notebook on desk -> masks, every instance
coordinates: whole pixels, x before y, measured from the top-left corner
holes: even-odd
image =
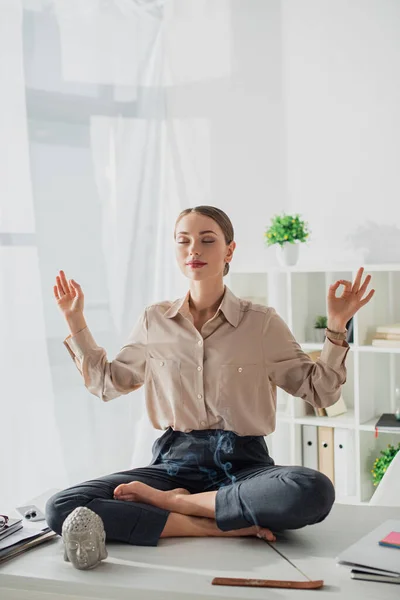
[[[396,549],[380,545],[379,542],[389,534],[394,531],[400,531],[400,519],[386,521],[338,555],[337,560],[338,564],[350,567],[358,572],[363,571],[370,574],[381,576],[383,581],[385,576],[393,578],[398,577],[400,582],[400,552]]]

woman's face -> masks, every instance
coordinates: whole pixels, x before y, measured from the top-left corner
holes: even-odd
[[[212,218],[196,213],[191,213],[181,218],[177,225],[175,232],[175,239],[176,255],[179,266],[185,276],[193,280],[201,280],[218,276],[222,277],[226,262],[231,261],[236,244],[232,242],[227,246],[222,230]]]

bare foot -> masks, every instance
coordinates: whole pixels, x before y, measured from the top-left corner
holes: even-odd
[[[164,491],[156,489],[139,481],[135,481],[128,484],[120,484],[114,491],[114,498],[120,500],[147,503],[172,512],[181,512],[181,507],[184,496],[190,495],[189,491],[183,488],[176,488],[172,490]],[[269,541],[276,541],[274,534],[269,529],[256,526],[240,529],[227,531],[223,531],[218,528],[214,519],[199,517],[202,525],[206,526],[207,531],[201,534],[218,537],[231,537],[256,536]]]
[[[269,529],[255,526],[236,530],[226,531],[220,530],[215,520],[202,517],[196,517],[174,513],[169,513],[165,526],[161,534],[161,538],[176,537],[233,537],[256,536],[271,542],[277,541],[274,535]]]
[[[183,488],[176,488],[172,490],[166,491],[159,490],[148,485],[138,481],[135,481],[128,484],[120,484],[114,491],[114,498],[118,500],[140,502],[150,504],[166,510],[172,511],[176,503],[177,498],[186,495],[190,495],[189,491]]]
[[[255,536],[268,541],[276,541],[276,538],[272,531],[266,528],[262,528],[257,526],[252,526],[252,527],[241,529],[228,531],[224,532],[220,531],[221,537],[234,537],[251,536]]]

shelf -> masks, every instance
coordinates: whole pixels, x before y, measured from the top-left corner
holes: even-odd
[[[359,429],[362,431],[370,431],[374,432],[375,430],[375,425],[376,423],[379,419],[381,415],[377,415],[371,419],[359,425]]]
[[[279,390],[277,399],[276,430],[267,437],[277,464],[302,465],[302,444],[305,425],[334,428],[334,436],[349,440],[352,450],[348,458],[347,473],[355,488],[347,488],[354,496],[343,496],[344,488],[338,491],[337,502],[346,503],[367,504],[374,492],[371,471],[375,457],[390,443],[395,444],[400,440],[400,428],[381,430],[375,437],[375,425],[382,413],[392,412],[400,403],[400,347],[385,347],[373,346],[371,342],[378,326],[393,323],[400,323],[400,305],[397,300],[400,296],[400,264],[332,264],[303,264],[285,268],[275,267],[267,268],[264,274],[259,273],[234,274],[232,280],[233,292],[240,296],[265,297],[286,323],[304,352],[321,351],[325,344],[314,335],[315,316],[327,314],[327,292],[330,285],[340,279],[353,279],[360,266],[364,266],[365,274],[372,273],[372,286],[377,292],[371,301],[354,316],[353,327],[354,343],[350,344],[351,352],[346,356],[347,380],[343,387],[343,396],[348,407],[347,413],[334,417],[317,417],[309,405],[304,407],[303,401]]]
[[[322,350],[324,345],[325,344],[321,343],[306,342],[304,343],[300,343],[301,348],[304,350]],[[350,343],[349,346],[351,350],[356,349],[358,348],[352,343]]]
[[[340,504],[346,504],[359,505],[360,503],[357,496],[339,496],[335,498],[335,503]],[[368,504],[368,502],[364,502],[361,504]]]
[[[400,354],[400,347],[377,347],[370,345],[364,345],[360,346],[350,343],[349,346],[351,350],[368,353],[393,353]],[[306,342],[304,343],[300,343],[301,348],[304,350],[322,350],[324,344],[315,342]]]
[[[337,427],[351,429],[355,428],[354,410],[348,410],[347,412],[341,415],[336,416],[332,417],[325,416],[321,417],[317,416],[292,417],[293,423],[301,425],[313,425],[320,426]]]
[[[385,353],[393,353],[400,354],[400,347],[378,347],[370,345],[366,345],[364,346],[359,346],[355,348],[360,352]]]
[[[370,431],[375,432],[375,425],[379,419],[381,415],[380,413],[379,415],[377,415],[371,419],[359,425],[359,429],[362,431]],[[397,429],[391,428],[383,429],[379,428],[379,433],[389,433],[399,435],[400,433],[400,422],[399,424],[399,428]]]
[[[310,342],[305,342],[307,343],[302,343],[300,344],[302,349],[305,350],[322,350],[324,344],[322,343],[314,342],[316,343]]]

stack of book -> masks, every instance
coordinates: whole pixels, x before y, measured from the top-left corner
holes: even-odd
[[[0,529],[0,541],[4,539],[17,531],[22,528],[22,519],[20,519],[10,518],[4,526],[4,527]]]
[[[383,413],[379,418],[375,425],[375,437],[378,437],[378,432],[386,432],[391,433],[400,431],[400,421],[394,413]]]
[[[54,538],[56,535],[49,527],[45,526],[40,529],[31,526],[27,527],[22,523],[22,519],[14,519],[10,518],[7,523],[0,531],[0,563],[20,554],[33,547]]]
[[[372,341],[372,345],[378,347],[400,347],[400,324],[392,324],[390,325],[378,326],[375,333],[374,337]]]
[[[351,571],[351,578],[390,583],[395,583],[400,584],[400,559],[398,555],[400,547],[400,520],[390,520],[383,523],[375,529],[342,552],[337,558],[337,564],[350,567]]]

